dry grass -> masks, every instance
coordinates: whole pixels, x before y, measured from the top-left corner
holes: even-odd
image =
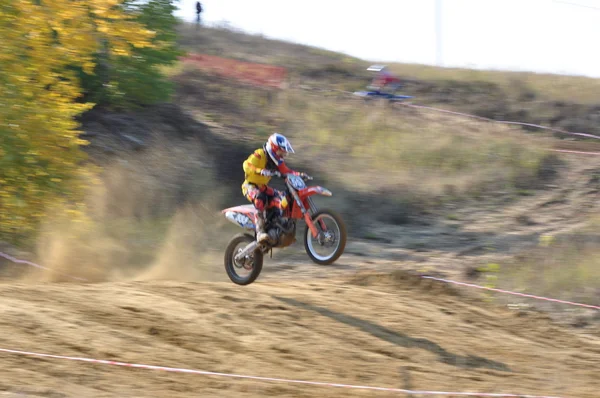
[[[63,273],[82,277],[90,281],[117,280],[135,278],[184,278],[188,280],[211,279],[218,238],[218,227],[222,222],[216,205],[221,193],[215,183],[202,146],[192,142],[167,141],[158,139],[153,146],[143,152],[122,155],[103,170],[99,183],[93,187],[87,201],[87,221],[75,223],[63,220],[54,220],[46,225],[39,240],[37,253],[42,262],[48,267]],[[41,278],[64,279],[57,275],[45,273]]]
[[[305,65],[325,65],[343,63],[366,62],[347,55],[304,45],[277,40],[269,39],[261,35],[246,34],[232,27],[223,26],[210,28],[206,27],[197,30],[193,24],[183,23],[178,28],[178,41],[185,50],[223,56],[236,59],[252,62],[275,64],[293,69]]]
[[[584,228],[568,234],[557,236],[542,236],[538,247],[530,250],[516,257],[511,263],[500,266],[498,276],[498,282],[503,286],[507,286],[517,290],[560,299],[577,301],[594,305],[600,305],[600,224],[597,220],[591,222]]]
[[[270,63],[290,68],[292,74],[297,75],[320,77],[323,82],[340,86],[356,88],[366,84],[370,76],[364,69],[372,62],[322,49],[276,40],[268,39],[263,36],[247,34],[232,27],[204,28],[197,30],[193,24],[182,24],[179,29],[180,42],[186,50],[220,55],[249,61]],[[428,65],[389,63],[390,69],[402,77],[437,83],[446,81],[491,83],[504,90],[507,96],[518,95],[525,90],[534,93],[540,101],[563,101],[568,103],[591,104],[600,103],[600,79],[586,77],[525,72],[516,72],[459,68],[442,68]]]
[[[600,79],[578,76],[561,75],[525,72],[517,72],[469,69],[461,68],[444,68],[415,64],[390,64],[389,66],[392,71],[404,77],[434,82],[447,81],[472,82],[485,82],[492,83],[504,89],[508,94],[520,92],[523,88],[527,88],[537,95],[541,100],[552,101],[561,101],[585,104],[596,104],[600,102]]]
[[[455,118],[430,114],[403,108],[392,109],[351,100],[333,101],[316,96],[306,98],[306,107],[299,113],[296,106],[281,110],[290,118],[294,118],[294,126],[292,134],[312,157],[316,156],[325,163],[327,169],[350,177],[361,176],[360,180],[370,185],[377,180],[392,183],[400,181],[412,181],[413,188],[418,190],[426,185],[443,187],[449,184],[455,185],[456,191],[480,188],[493,181],[497,188],[523,185],[526,180],[535,179],[541,160],[545,155],[543,141],[524,136],[521,132],[510,128]],[[294,93],[298,100],[303,93]]]
[[[507,190],[535,186],[542,176],[541,169],[550,156],[546,149],[550,144],[543,138],[530,136],[515,128],[414,110],[398,106],[391,108],[377,102],[365,103],[357,97],[345,95],[325,95],[297,89],[288,89],[275,96],[269,101],[265,91],[206,76],[200,72],[188,71],[176,78],[179,83],[179,102],[202,118],[242,131],[259,145],[272,131],[281,131],[291,138],[297,153],[289,162],[297,164],[309,165],[332,179],[346,183],[354,189],[402,188],[428,197],[447,194],[458,196],[465,194],[481,195],[490,190]]]

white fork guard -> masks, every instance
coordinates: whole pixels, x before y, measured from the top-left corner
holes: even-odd
[[[254,241],[246,246],[242,251],[235,255],[234,260],[237,262],[241,261],[244,257],[255,250],[258,246],[258,242]]]

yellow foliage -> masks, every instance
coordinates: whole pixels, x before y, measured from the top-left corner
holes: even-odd
[[[552,245],[555,241],[555,239],[552,235],[544,234],[539,237],[539,245],[543,247],[548,247]]]
[[[91,74],[94,68],[94,55],[101,47],[118,54],[128,54],[131,47],[150,46],[153,33],[132,21],[133,16],[123,11],[120,0],[93,0],[82,2],[67,0],[23,0],[0,3],[0,210],[0,238],[15,240],[34,232],[41,219],[58,209],[78,209],[87,184],[92,176],[89,166],[85,166],[85,154],[79,147],[88,143],[79,137],[78,124],[74,117],[91,108],[93,104],[76,102],[81,96],[80,83],[71,68],[78,65]]]

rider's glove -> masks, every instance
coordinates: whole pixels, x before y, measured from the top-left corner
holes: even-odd
[[[298,175],[302,178],[306,180],[312,180],[313,178],[307,174],[303,172],[302,172]]]
[[[262,176],[266,176],[270,177],[273,176],[280,176],[280,173],[277,171],[266,169],[262,169],[260,173]]]

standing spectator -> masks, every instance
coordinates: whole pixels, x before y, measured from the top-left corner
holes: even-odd
[[[200,16],[201,12],[203,11],[202,6],[199,0],[198,2],[197,0],[196,5],[197,23],[198,24],[200,24],[201,19]]]

